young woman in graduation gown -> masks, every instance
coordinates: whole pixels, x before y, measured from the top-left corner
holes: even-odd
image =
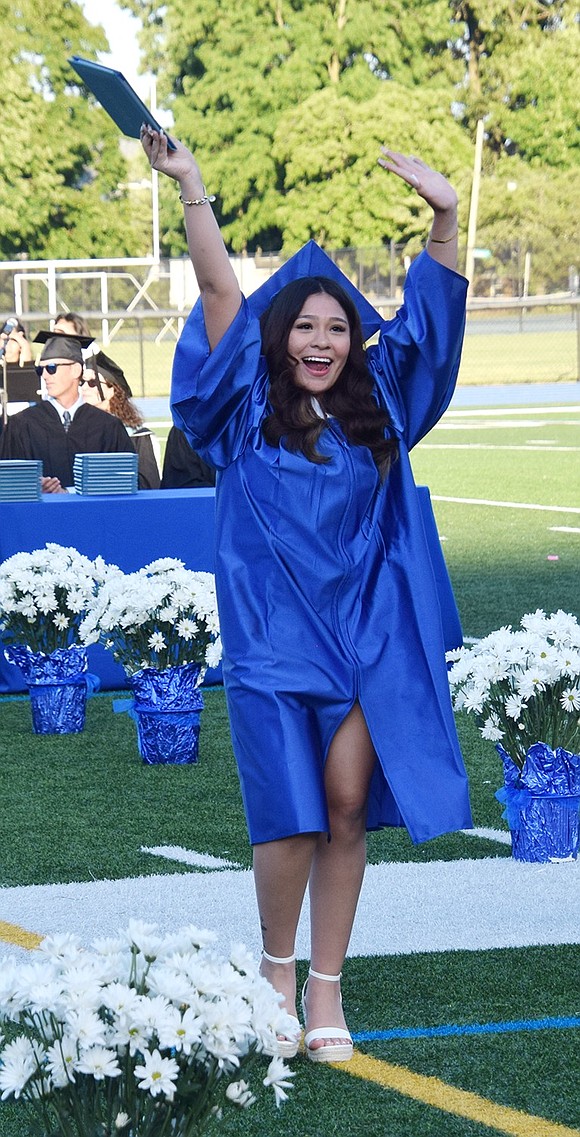
[[[433,222],[426,248],[410,267],[403,306],[392,321],[384,322],[312,241],[248,299],[241,295],[195,160],[181,143],[169,152],[164,136],[144,127],[141,140],[152,164],[179,182],[189,247],[201,294],[176,348],[172,391],[172,415],[194,449],[218,471],[216,498],[216,577],[224,653],[223,671],[232,733],[250,835],[263,944],[262,969],[295,1015],[294,939],[306,887],[310,895],[311,966],[303,1003],[306,1053],[314,1062],[349,1060],[353,1050],[342,1007],[339,982],[364,873],[366,828],[404,825],[415,843],[471,824],[466,777],[451,709],[436,588],[408,452],[436,423],[451,399],[460,361],[467,282],[457,274],[457,199],[445,178],[418,159],[384,149],[380,166],[401,178],[433,207]],[[300,1045],[298,1020],[280,1043],[280,1053],[291,1057]],[[361,361],[362,345],[374,331],[380,336]]]

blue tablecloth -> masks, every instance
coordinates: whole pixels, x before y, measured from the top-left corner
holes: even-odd
[[[125,572],[136,571],[159,557],[180,558],[189,569],[214,571],[214,531],[215,491],[209,488],[159,491],[141,491],[134,495],[104,496],[46,495],[38,502],[0,502],[0,562],[17,552],[43,548],[48,541],[74,548],[92,558],[101,555],[106,562],[116,564]],[[425,526],[439,591],[446,647],[456,647],[461,641],[461,626],[433,516],[428,488],[419,487]],[[104,648],[94,644],[89,650],[89,669],[98,675],[105,690],[126,687],[125,674]],[[19,668],[7,663],[0,651],[0,693],[21,691],[25,688]],[[208,673],[206,682],[215,682],[220,680],[220,670]]]

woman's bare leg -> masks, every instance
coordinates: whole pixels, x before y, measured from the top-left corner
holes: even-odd
[[[325,782],[330,824],[330,842],[325,834],[318,835],[309,882],[311,914],[311,964],[314,970],[327,974],[337,975],[341,972],[349,941],[365,869],[366,857],[366,820],[368,793],[376,756],[360,706],[356,703],[337,731],[330,747],[325,768]],[[330,1025],[345,1026],[340,996],[340,985],[310,977],[307,994],[308,1030]],[[314,1047],[333,1043],[333,1039],[314,1043]]]
[[[294,953],[296,932],[306,887],[319,834],[307,833],[256,845],[253,849],[254,876],[264,949],[272,956],[286,958]],[[284,1005],[290,1014],[296,1014],[296,984],[294,964],[273,964],[263,957],[260,971],[285,999]]]

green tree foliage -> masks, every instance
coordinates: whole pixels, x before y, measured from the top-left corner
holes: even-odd
[[[330,248],[419,239],[429,218],[419,202],[375,166],[380,143],[419,153],[451,176],[459,188],[465,227],[476,120],[484,117],[486,135],[481,207],[482,239],[516,237],[548,255],[558,225],[572,240],[574,228],[559,199],[578,160],[578,76],[580,66],[576,0],[266,0],[238,0],[234,6],[215,0],[171,0],[161,9],[157,0],[121,0],[143,23],[142,43],[149,66],[159,74],[160,93],[174,113],[176,133],[196,151],[210,191],[215,193],[224,235],[232,250],[292,249],[311,235]],[[174,253],[184,253],[183,226],[174,186],[161,185],[166,247]],[[558,220],[543,227],[532,204],[539,191],[547,216]],[[513,180],[526,189],[510,196],[504,185]],[[507,174],[517,157],[517,177]]]
[[[374,99],[387,87],[418,89],[447,83],[446,110],[451,103],[453,78],[459,79],[461,70],[448,51],[449,18],[446,0],[395,0],[387,6],[380,0],[241,0],[234,5],[208,0],[201,4],[173,0],[163,11],[163,20],[155,0],[127,0],[126,7],[141,17],[145,30],[143,41],[149,64],[159,71],[160,89],[174,113],[176,133],[196,149],[209,187],[218,194],[225,238],[235,251],[258,247],[275,248],[295,240],[296,224],[289,225],[289,211],[282,206],[290,185],[284,152],[283,123],[288,112],[296,135],[293,146],[340,148],[340,116],[331,112],[332,103],[353,109],[369,104],[369,113],[376,113]],[[173,251],[183,252],[182,221],[173,195],[165,188],[164,218],[170,220],[165,240]],[[349,228],[337,188],[337,206],[329,223],[328,240],[335,243]],[[379,148],[375,148],[366,173],[374,169]],[[310,104],[311,97],[326,93],[327,98]],[[294,212],[304,205],[295,194]],[[386,121],[380,131],[393,136]],[[353,138],[353,161],[358,146]],[[339,134],[328,134],[335,126]]]
[[[0,254],[5,260],[21,256],[31,258],[135,255],[147,246],[144,231],[134,223],[126,192],[118,188],[126,180],[125,165],[119,146],[119,132],[102,109],[87,97],[66,59],[73,53],[95,58],[96,51],[109,48],[102,29],[89,25],[75,0],[22,0],[16,5],[0,0],[0,20],[3,31],[4,60],[0,81],[2,97],[3,130],[0,139]]]
[[[466,225],[476,120],[485,122],[484,176],[481,189],[478,243],[518,241],[530,248],[547,284],[576,259],[577,223],[572,191],[578,167],[580,42],[578,34],[578,0],[314,0],[166,0],[118,0],[141,19],[144,64],[158,75],[160,100],[174,113],[176,133],[197,153],[231,251],[292,249],[312,235],[328,247],[411,241],[411,251],[423,238],[429,214],[415,195],[376,166],[380,143],[418,153],[451,176],[460,191],[462,229]],[[107,47],[103,31],[88,24],[78,0],[0,0],[5,62],[2,73],[3,132],[0,141],[0,254],[61,257],[137,255],[149,250],[149,212],[129,200],[118,130],[78,82],[66,59],[73,52],[92,57]],[[182,214],[174,184],[160,179],[164,252],[185,254]],[[559,261],[552,271],[547,265],[557,245]],[[506,191],[507,182],[517,183],[518,192]]]
[[[453,55],[465,61],[466,73],[461,95],[465,122],[473,129],[477,119],[484,118],[488,156],[498,158],[503,154],[519,154],[525,161],[550,166],[568,167],[578,163],[580,112],[579,86],[580,62],[579,10],[577,0],[465,0],[458,4],[452,1],[453,19],[457,34],[453,42]]]
[[[477,119],[483,118],[485,130],[484,167],[478,216],[478,244],[497,251],[498,273],[511,257],[532,253],[532,289],[539,292],[567,287],[568,267],[577,262],[579,236],[577,194],[580,135],[580,61],[579,10],[577,0],[465,0],[451,5],[457,35],[452,39],[452,53],[465,62],[465,77],[458,97],[463,125],[472,133]]]
[[[413,149],[432,165],[444,168],[459,191],[463,220],[466,225],[472,148],[468,137],[445,107],[445,93],[429,86],[408,88],[396,81],[375,86],[372,98],[360,102],[331,88],[323,89],[280,117],[274,140],[273,157],[285,169],[285,193],[280,200],[277,217],[288,249],[297,247],[311,237],[327,247],[376,246],[393,239],[399,242],[423,241],[431,219],[431,209],[413,191],[376,164],[381,144],[406,149],[409,138],[413,140]]]

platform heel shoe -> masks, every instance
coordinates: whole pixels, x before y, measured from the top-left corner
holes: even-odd
[[[304,1040],[306,1052],[311,1061],[321,1063],[346,1062],[353,1058],[353,1045],[352,1038],[348,1030],[343,1027],[324,1027],[308,1031],[305,1035]],[[309,976],[329,982],[340,982],[341,975],[329,975],[317,972],[310,967]],[[327,1045],[313,1049],[311,1045],[313,1041],[331,1039],[336,1037],[342,1041],[331,1045]],[[302,1006],[305,1023],[307,1018],[305,1002],[305,997],[308,983],[307,979],[302,992]]]
[[[281,1038],[277,1038],[276,1054],[284,1059],[290,1059],[296,1056],[299,1048],[302,1036],[302,1030],[300,1022],[295,1015],[287,1014],[291,1024],[287,1035]],[[296,958],[294,954],[288,957],[274,957],[262,949],[262,957],[271,963],[283,965],[294,962]]]

